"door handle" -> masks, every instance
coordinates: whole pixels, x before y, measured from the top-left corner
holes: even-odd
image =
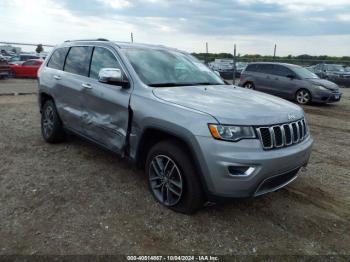
[[[88,89],[92,89],[92,88],[91,84],[85,83],[84,84],[83,82],[82,87]]]
[[[55,75],[54,74],[54,79],[59,80],[61,80],[61,76]]]

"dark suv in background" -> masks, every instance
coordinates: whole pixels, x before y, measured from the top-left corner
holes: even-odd
[[[344,66],[339,64],[316,64],[313,69],[315,74],[317,74],[320,78],[327,79],[333,82],[338,84],[338,85],[350,87],[350,72],[346,70]]]
[[[246,68],[241,75],[239,86],[264,92],[287,99],[294,100],[300,104],[307,104],[311,102],[325,103],[336,102],[341,99],[341,94],[339,91],[339,87],[334,83],[324,79],[320,79],[317,75],[302,67],[293,64],[277,63],[251,63]]]

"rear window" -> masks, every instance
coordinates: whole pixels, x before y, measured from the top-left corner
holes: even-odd
[[[69,48],[60,48],[55,50],[50,59],[47,66],[50,68],[61,70],[63,70],[64,62]]]
[[[85,76],[89,76],[89,71],[90,61],[92,53],[92,47],[72,47],[70,50],[66,59],[66,62],[64,67],[64,71],[79,75]]]

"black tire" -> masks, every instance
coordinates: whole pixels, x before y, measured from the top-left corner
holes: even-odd
[[[54,102],[51,100],[47,100],[43,106],[41,116],[41,129],[42,135],[45,141],[49,143],[58,143],[64,141],[65,135],[65,134],[62,123],[57,112]]]
[[[242,86],[245,88],[254,90],[255,88],[255,86],[253,82],[247,82]]]
[[[297,103],[304,105],[311,103],[312,99],[311,93],[306,89],[301,89],[297,91],[295,95],[295,99]]]
[[[148,182],[151,193],[158,202],[174,211],[186,214],[191,214],[203,207],[204,201],[204,196],[202,186],[194,165],[193,164],[189,155],[176,141],[170,140],[166,140],[158,143],[152,147],[148,154],[145,167],[145,172],[148,178]],[[164,185],[158,189],[153,188],[158,187],[155,183],[161,184],[165,182],[156,178],[159,182],[152,181],[155,177],[154,161],[157,161],[158,157],[163,157],[172,160],[176,165],[176,169],[172,168],[172,163],[168,164],[169,168],[165,168],[163,176],[168,176],[169,181],[176,178],[171,177],[178,169],[181,179],[177,179],[177,184],[182,184],[181,193],[177,190],[180,195],[171,194],[175,188],[174,184],[168,182],[168,185]],[[170,203],[169,198],[175,198],[178,200],[175,200]],[[160,200],[160,194],[164,200],[164,201]],[[174,173],[169,171],[175,169]],[[163,188],[166,188],[164,190],[166,194],[163,193]],[[172,191],[168,189],[172,187]],[[172,197],[169,197],[169,192]],[[162,192],[157,192],[158,190]]]

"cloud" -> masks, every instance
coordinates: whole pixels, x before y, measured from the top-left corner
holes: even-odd
[[[100,2],[109,6],[114,9],[120,9],[132,6],[132,2],[131,1],[123,0],[98,0],[98,2]]]
[[[204,51],[205,42],[209,41],[211,51],[220,52],[231,51],[234,41],[241,46],[242,53],[269,53],[274,43],[278,43],[280,52],[287,54],[310,53],[324,52],[330,54],[347,55],[350,32],[350,0],[334,0],[330,1],[316,0],[222,0],[215,1],[207,0],[91,0],[37,0],[35,5],[28,0],[1,0],[0,5],[0,23],[7,26],[2,26],[2,39],[11,41],[59,43],[67,39],[94,38],[98,37],[126,41],[130,40],[130,32],[134,33],[135,41],[168,45],[191,51]],[[317,45],[315,38],[319,41]]]

